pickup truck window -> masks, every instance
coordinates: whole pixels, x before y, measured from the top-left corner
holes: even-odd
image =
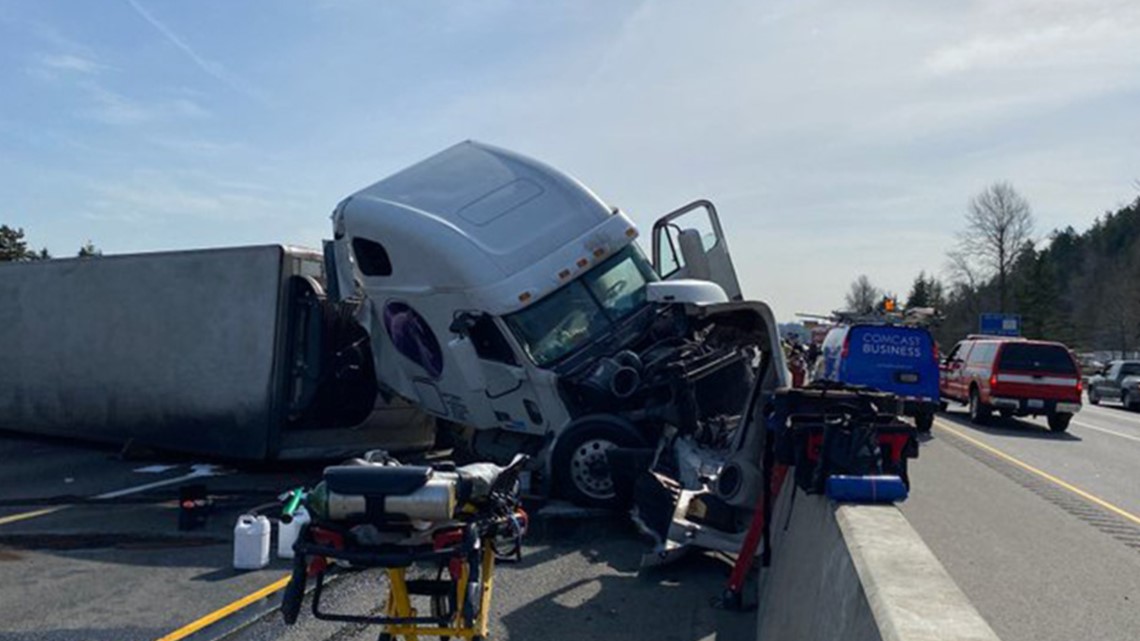
[[[657,279],[647,260],[635,245],[630,245],[582,276],[525,309],[505,317],[509,326],[534,362],[540,366],[545,366],[562,358],[581,346],[588,344],[608,331],[612,325],[644,306],[646,299],[646,283]]]
[[[1016,371],[1059,374],[1077,374],[1075,365],[1067,350],[1063,346],[1012,342],[1004,345],[1000,355],[999,369],[1007,371]]]
[[[1140,363],[1123,363],[1120,368],[1119,377],[1136,376],[1140,376]]]

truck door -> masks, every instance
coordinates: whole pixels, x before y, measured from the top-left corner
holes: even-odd
[[[1118,399],[1121,394],[1121,381],[1123,377],[1123,367],[1121,362],[1114,362],[1110,366],[1097,391],[1102,397],[1112,399]]]
[[[469,340],[478,364],[478,372],[468,377],[480,379],[478,394],[482,395],[493,413],[495,422],[508,429],[526,432],[543,433],[546,420],[540,409],[538,395],[534,385],[494,318],[488,314],[475,312],[462,312],[457,315],[452,327],[453,332]]]
[[[941,391],[943,395],[954,399],[963,400],[967,398],[963,383],[964,367],[969,345],[961,341],[949,352],[941,366]]]
[[[720,285],[731,300],[742,300],[742,293],[715,207],[708,200],[697,200],[663,216],[654,223],[652,235],[652,257],[655,270],[664,280],[690,278],[710,281]]]

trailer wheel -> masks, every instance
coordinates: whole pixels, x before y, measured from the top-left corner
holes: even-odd
[[[606,452],[614,448],[645,447],[644,439],[631,424],[615,416],[600,415],[584,417],[568,426],[558,440],[552,453],[553,474],[558,490],[563,497],[578,505],[609,508],[619,508],[621,502],[611,477]]]

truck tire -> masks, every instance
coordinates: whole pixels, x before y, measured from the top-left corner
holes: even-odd
[[[621,507],[621,500],[613,485],[605,452],[614,448],[646,447],[646,443],[633,425],[615,416],[598,415],[584,417],[570,424],[556,442],[551,459],[553,476],[557,490],[563,497],[580,506],[609,508],[613,509]]]
[[[1047,419],[1050,430],[1057,433],[1066,432],[1073,414],[1068,413],[1054,413],[1048,415]]]
[[[977,388],[972,388],[970,392],[969,403],[969,414],[970,422],[976,425],[983,425],[987,423],[991,414],[991,409],[981,401]]]
[[[1096,388],[1090,388],[1088,391],[1088,400],[1091,405],[1099,405],[1100,401],[1100,398],[1095,389]]]
[[[940,401],[939,404],[939,411],[943,413],[947,412],[949,407],[949,403],[946,401]]]
[[[1131,392],[1127,391],[1122,391],[1121,396],[1121,401],[1122,405],[1125,410],[1131,410],[1135,409],[1137,404],[1135,398],[1134,400]]]
[[[933,413],[929,412],[924,412],[915,415],[914,420],[917,431],[924,433],[930,432],[932,428],[934,417]]]

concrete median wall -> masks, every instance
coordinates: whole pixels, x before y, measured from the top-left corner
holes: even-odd
[[[759,641],[795,640],[802,641],[998,641],[997,637],[895,506],[840,505],[821,497],[798,493],[792,505],[790,479],[774,510],[772,533],[773,547],[772,564],[761,575],[758,630]]]

